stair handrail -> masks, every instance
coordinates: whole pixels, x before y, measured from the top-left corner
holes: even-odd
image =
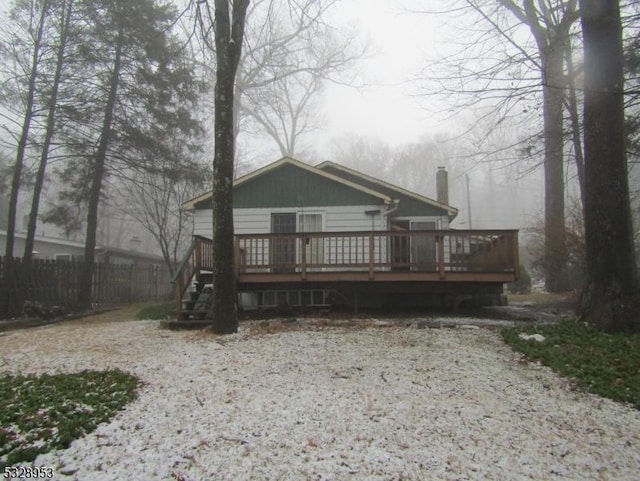
[[[192,241],[183,258],[173,277],[171,278],[170,283],[175,284],[180,276],[181,276],[183,271],[185,267],[188,263],[195,249],[197,236],[193,236]]]
[[[194,235],[191,244],[186,253],[176,273],[171,282],[177,285],[175,289],[176,293],[176,299],[178,303],[177,316],[179,320],[182,316],[182,300],[194,274],[200,270],[202,262],[201,255],[201,247],[204,241],[210,242],[210,240],[202,236]]]

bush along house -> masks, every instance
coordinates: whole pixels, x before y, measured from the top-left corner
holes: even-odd
[[[276,307],[349,305],[355,309],[361,306],[373,307],[432,306],[455,308],[464,302],[495,304],[502,300],[503,284],[516,280],[518,262],[517,230],[459,230],[449,228],[458,211],[448,205],[447,172],[441,167],[436,175],[437,201],[332,162],[312,166],[286,156],[234,181],[233,197],[236,267],[240,309]],[[180,319],[203,318],[209,307],[213,257],[211,248],[212,228],[211,192],[190,200],[183,206],[194,216],[194,236],[192,244],[175,279]]]

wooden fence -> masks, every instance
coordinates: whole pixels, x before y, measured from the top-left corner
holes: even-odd
[[[49,308],[56,306],[67,312],[75,310],[77,305],[82,267],[82,262],[57,260],[44,260],[36,259],[32,261],[30,277],[26,279],[25,267],[21,258],[9,259],[0,256],[0,319],[13,317],[21,315],[25,301],[37,302]],[[96,307],[125,304],[134,302],[164,299],[172,295],[173,289],[168,269],[163,265],[116,264],[96,263],[93,277],[92,296],[92,304]]]

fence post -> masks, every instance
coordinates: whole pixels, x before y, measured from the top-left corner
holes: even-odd
[[[158,275],[158,270],[159,266],[156,264],[153,265],[152,273],[154,280],[154,299],[157,303],[158,299],[158,280],[159,282]]]
[[[512,231],[510,237],[512,249],[513,257],[512,261],[515,268],[516,280],[518,280],[520,276],[519,261],[518,237],[518,231]]]
[[[129,303],[132,303],[134,300],[134,290],[135,290],[134,286],[135,282],[134,283],[136,272],[137,263],[134,261],[130,268],[129,285]]]
[[[7,257],[0,257],[0,319],[9,318],[9,297],[8,266]]]

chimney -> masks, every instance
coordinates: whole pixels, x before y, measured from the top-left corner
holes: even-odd
[[[449,204],[448,193],[448,174],[444,166],[439,166],[436,175],[436,185],[437,201],[443,204],[447,205]]]

